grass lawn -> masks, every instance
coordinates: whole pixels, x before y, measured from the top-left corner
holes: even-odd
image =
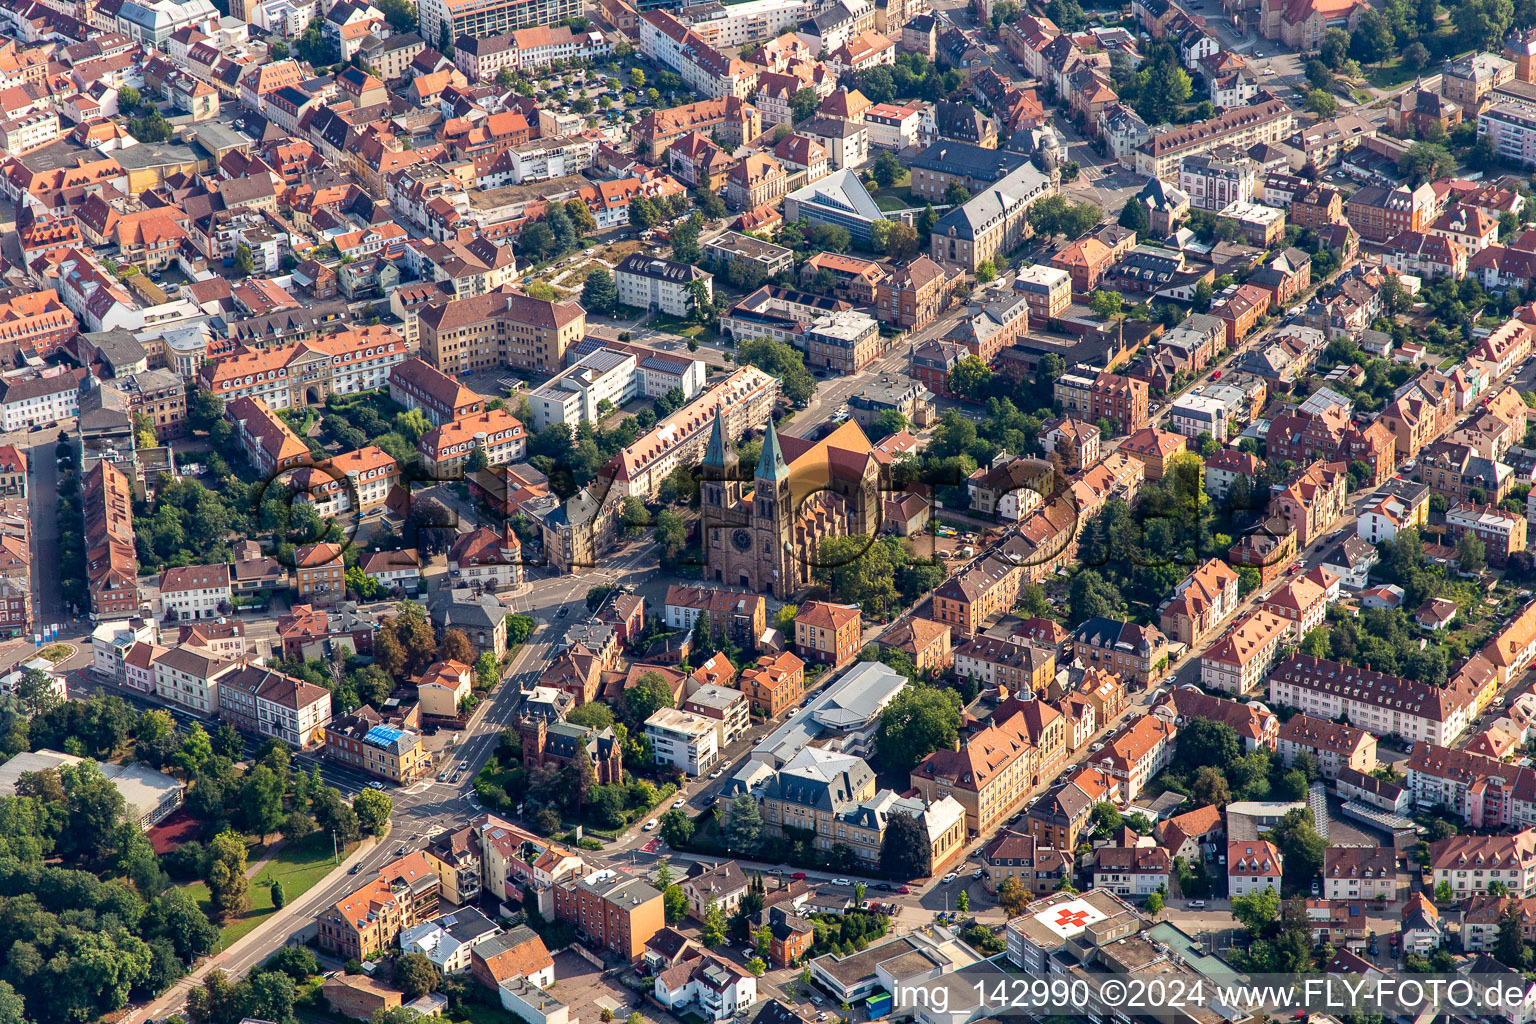
[[[882,194],[876,200],[877,204],[882,211],[898,211],[907,208],[907,204],[895,196],[888,194]]]
[[[707,324],[703,325],[687,320],[676,318],[664,313],[657,313],[644,325],[651,330],[669,333],[688,338],[697,338],[702,342],[715,340],[717,333],[716,328]]]
[[[1399,57],[1395,57],[1379,66],[1370,68],[1365,75],[1370,85],[1378,89],[1391,89],[1402,85],[1420,73],[1416,72]]]
[[[231,921],[222,928],[221,935],[225,948],[251,931],[273,913],[270,886],[274,880],[282,883],[286,901],[291,904],[334,868],[332,839],[328,833],[316,832],[298,842],[285,845],[251,882],[249,892],[251,908],[246,914]],[[199,902],[205,911],[211,913],[210,891],[204,882],[196,882],[185,887]],[[355,844],[342,853],[343,858],[354,848]]]

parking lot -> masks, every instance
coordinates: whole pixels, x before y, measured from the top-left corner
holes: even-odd
[[[568,1006],[571,1019],[594,1022],[599,1019],[603,1010],[610,1010],[616,1019],[622,1020],[633,1010],[641,1007],[641,994],[625,987],[617,981],[618,972],[604,972],[573,950],[566,950],[554,955],[556,983],[547,990]]]

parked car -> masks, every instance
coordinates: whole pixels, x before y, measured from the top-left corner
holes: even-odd
[[[892,887],[889,883],[878,883],[873,886],[873,888],[882,891],[891,891]]]
[[[904,895],[910,894],[911,890],[908,886],[903,885],[896,887],[895,891],[897,894]]]
[[[796,871],[791,876],[791,880],[803,881],[807,878],[806,874],[802,871]]]
[[[675,809],[684,807],[686,804],[686,798],[679,798],[672,803],[671,807]]]
[[[378,780],[373,780],[367,783],[368,788],[378,790],[382,790],[385,788],[384,783]]]
[[[845,878],[833,878],[829,884],[836,886],[851,886],[853,883],[849,880]]]
[[[658,823],[656,819],[652,819],[643,824],[642,831],[648,832],[653,830],[657,827]]]
[[[947,884],[956,880],[958,876],[956,872],[949,872],[941,879],[941,884]]]

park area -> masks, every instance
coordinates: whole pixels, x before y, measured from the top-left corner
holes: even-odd
[[[256,862],[250,874],[250,909],[227,920],[221,928],[221,942],[225,948],[252,931],[275,911],[272,896],[272,883],[279,882],[286,902],[297,899],[327,875],[337,864],[331,834],[317,831],[295,842],[283,842],[267,860]],[[207,883],[200,881],[184,886],[197,899],[200,906],[216,924],[210,890]],[[354,844],[338,851],[343,860],[355,848]]]

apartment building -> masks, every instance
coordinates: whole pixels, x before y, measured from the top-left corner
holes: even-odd
[[[241,729],[259,736],[280,739],[300,749],[306,749],[315,743],[331,719],[331,694],[323,688],[258,665],[248,665],[219,681],[220,716]]]
[[[228,678],[240,667],[238,662],[224,660],[205,648],[183,645],[164,652],[153,663],[154,691],[160,700],[179,706],[202,717],[212,717],[220,712],[220,681]]]
[[[469,417],[484,410],[484,399],[454,379],[418,357],[413,357],[392,368],[389,377],[389,389],[391,399],[408,410],[420,410],[429,422],[438,427],[454,420]]]
[[[615,267],[613,274],[621,305],[652,312],[663,312],[675,317],[691,316],[695,303],[695,291],[702,286],[704,301],[713,301],[712,275],[695,266],[637,252],[629,255]]]
[[[654,713],[645,723],[645,733],[651,745],[655,762],[659,765],[671,765],[686,774],[695,777],[708,774],[718,759],[720,751],[717,728],[713,719],[672,708],[663,708]]]
[[[1091,377],[1081,373],[1064,373],[1054,383],[1054,397],[1061,402],[1064,413],[1095,422],[1101,418],[1109,420],[1118,433],[1128,434],[1140,429],[1148,424],[1149,387],[1145,382],[1106,371],[1101,371]]]
[[[663,602],[663,618],[668,627],[677,630],[693,630],[699,615],[707,615],[710,631],[724,630],[733,642],[743,649],[755,649],[767,627],[766,602],[762,595],[744,591],[700,586],[672,585],[668,589]]]
[[[312,340],[256,349],[239,348],[234,354],[205,362],[198,371],[199,382],[227,402],[243,397],[260,398],[272,410],[322,405],[330,394],[342,395],[386,387],[391,370],[407,358],[405,341],[390,327],[379,325],[343,331]]]
[[[1444,745],[1452,742],[1464,732],[1474,712],[1471,697],[1463,692],[1426,685],[1396,676],[1296,653],[1279,664],[1269,676],[1269,698],[1272,704],[1294,707],[1315,718],[1334,719],[1344,716],[1354,725],[1378,735],[1396,734],[1410,740]]]
[[[176,567],[162,572],[159,584],[160,604],[163,618],[168,621],[187,619],[207,619],[229,614],[232,609],[232,596],[228,564]]]
[[[554,26],[581,14],[581,4],[575,0],[425,0],[419,7],[420,32],[426,40],[435,42],[445,36],[451,41],[466,37],[476,38],[511,34],[514,30],[540,26]]]
[[[590,945],[621,957],[632,964],[640,961],[648,941],[665,926],[663,895],[641,879],[618,875],[611,871],[597,871],[586,874],[568,875],[554,884],[554,916],[577,927]]]
[[[1249,751],[1261,748],[1273,750],[1277,748],[1279,729],[1278,717],[1256,701],[1243,702],[1212,696],[1193,686],[1185,685],[1171,689],[1153,709],[1154,713],[1166,716],[1165,708],[1174,712],[1174,722],[1181,727],[1193,720],[1213,721],[1227,726],[1235,732]]]
[[[1263,102],[1226,111],[1209,120],[1179,127],[1152,137],[1135,149],[1135,169],[1141,175],[1171,182],[1177,180],[1178,167],[1186,157],[1206,153],[1226,144],[1243,151],[1259,143],[1278,143],[1293,132],[1295,127],[1295,111],[1282,100],[1270,99]]]
[[[1287,621],[1262,609],[1251,613],[1238,622],[1204,653],[1200,660],[1201,684],[1240,696],[1247,694],[1258,688],[1278,653],[1281,641],[1291,632]]]
[[[1522,898],[1536,895],[1536,830],[1527,828],[1514,835],[1458,835],[1431,843],[1429,864],[1435,888],[1446,883],[1456,899],[1486,894],[1490,885],[1498,881],[1506,886],[1511,896]]]
[[[1367,185],[1354,193],[1345,203],[1345,214],[1349,223],[1365,241],[1383,243],[1405,232],[1426,232],[1437,214],[1437,202],[1433,188],[1426,183],[1412,189],[1404,185],[1389,189],[1381,186]]]
[[[462,475],[474,451],[478,449],[483,452],[488,467],[521,462],[526,453],[528,434],[522,422],[505,409],[491,409],[450,421],[424,435],[418,445],[424,471],[436,479],[453,479]]]
[[[133,493],[129,478],[113,464],[103,460],[92,465],[85,471],[82,495],[87,580],[93,621],[134,617],[141,611],[141,601],[137,579],[138,564],[132,511]]]
[[[1183,158],[1179,166],[1178,188],[1188,195],[1192,208],[1210,211],[1220,211],[1235,203],[1253,203],[1257,168],[1254,162],[1235,149],[1224,147],[1215,152],[1190,155]]]
[[[1092,755],[1085,764],[1117,781],[1125,801],[1135,800],[1155,774],[1172,762],[1178,727],[1164,716],[1145,715],[1130,723],[1106,741],[1102,749]]]
[[[1024,715],[1017,713],[1002,723],[995,723],[974,734],[959,751],[937,750],[928,755],[910,774],[910,783],[926,803],[952,797],[964,808],[966,829],[972,834],[987,834],[1013,814],[1034,786],[1039,753],[1030,741]]]
[[[316,919],[319,947],[339,958],[364,960],[389,949],[403,930],[437,917],[441,887],[438,876],[425,851],[414,851],[379,869],[376,876],[331,906],[321,911]]]
[[[1012,694],[1042,692],[1054,678],[1056,671],[1056,653],[1054,648],[1028,640],[999,638],[983,634],[974,636],[953,651],[953,671],[958,678],[975,680],[989,691],[997,691],[1002,698]]]
[[[564,368],[566,350],[585,336],[585,313],[578,304],[539,300],[506,289],[481,295],[454,299],[426,307],[419,315],[421,357],[444,373],[456,376],[471,371],[507,367],[554,374]]]
[[[990,555],[963,569],[947,580],[933,594],[933,615],[935,620],[950,627],[958,638],[980,633],[987,621],[996,615],[1011,608],[1018,595],[1022,577],[1021,566],[996,556]]]
[[[1279,753],[1288,766],[1302,751],[1313,756],[1323,777],[1332,782],[1345,768],[1368,774],[1376,769],[1376,737],[1362,729],[1306,714],[1290,715],[1279,731]]]
[[[740,690],[726,686],[706,684],[700,686],[685,698],[679,706],[683,712],[711,720],[715,724],[717,749],[723,750],[746,732],[750,725],[750,702]]]
[[[1013,286],[1015,291],[1023,295],[1028,303],[1030,322],[1044,325],[1063,314],[1071,303],[1072,277],[1066,270],[1046,265],[1034,264],[1019,270]]]
[[[742,669],[736,684],[754,708],[770,719],[784,711],[797,706],[804,695],[804,661],[789,651],[774,655],[765,653],[755,665]]]
[[[457,536],[448,553],[448,563],[451,577],[470,585],[494,590],[519,586],[523,581],[523,556],[521,542],[510,526],[499,528],[483,526]]]
[[[1527,521],[1525,517],[1494,505],[1481,505],[1469,502],[1458,502],[1445,513],[1446,543],[1454,544],[1464,535],[1474,536],[1483,543],[1488,564],[1495,567],[1507,566],[1510,555],[1527,549]]]
[[[936,262],[955,265],[968,272],[974,272],[980,264],[1013,250],[1025,240],[1029,227],[1029,212],[1034,203],[1056,191],[1052,179],[1029,163],[1025,163],[961,205],[953,208],[940,219],[933,229],[930,240],[930,254]]]
[[[368,517],[383,511],[392,491],[402,478],[401,470],[395,459],[376,446],[369,445],[308,467],[297,469],[289,479],[297,497],[310,502],[321,519],[332,519],[351,513],[359,517]]]
[[[801,658],[837,668],[851,662],[861,648],[862,614],[858,606],[812,601],[801,605],[795,620],[794,652]]]
[[[326,542],[318,544],[301,546],[295,550],[294,582],[301,602],[307,602],[317,606],[326,606],[336,603],[344,597],[346,589],[342,546],[335,543]]]
[[[281,471],[308,464],[314,461],[308,447],[284,420],[273,411],[262,398],[241,397],[225,404],[225,417],[235,425],[235,433],[252,465],[262,474],[269,477]]]
[[[1267,841],[1255,839],[1242,841],[1229,840],[1227,844],[1227,855],[1228,895],[1233,898],[1272,888],[1277,895],[1281,890],[1282,857],[1275,845]]]
[[[1323,868],[1323,898],[1330,900],[1369,900],[1396,901],[1398,886],[1398,855],[1393,847],[1329,846],[1325,852]]]
[[[336,717],[325,728],[324,752],[326,757],[357,768],[400,785],[408,784],[429,775],[433,764],[431,754],[423,747],[420,734],[383,723],[378,713],[366,705],[354,713]]]
[[[1096,616],[1082,624],[1073,634],[1071,642],[1074,659],[1083,665],[1111,672],[1123,679],[1134,680],[1143,686],[1149,686],[1162,675],[1168,664],[1168,640],[1157,628]]]
[[[0,303],[0,339],[24,348],[34,349],[40,357],[50,357],[79,333],[79,323],[72,312],[61,303],[54,291],[22,293]]]
[[[1239,577],[1225,562],[1219,559],[1209,559],[1176,586],[1173,597],[1160,611],[1160,628],[1166,636],[1190,646],[1201,642],[1210,634],[1221,627],[1237,610]]]

